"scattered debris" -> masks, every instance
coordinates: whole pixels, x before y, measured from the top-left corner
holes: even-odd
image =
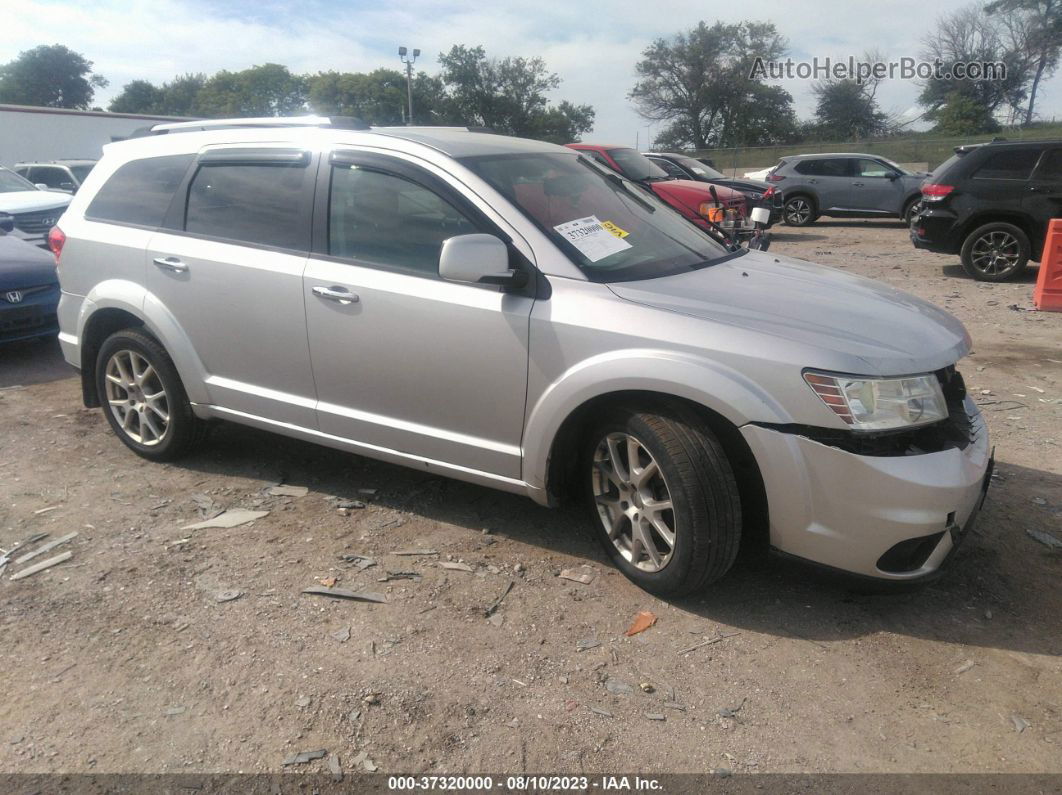
[[[303,590],[302,594],[327,596],[333,598],[376,603],[387,603],[387,598],[383,594],[371,592],[355,592],[350,590],[338,588],[327,588],[319,586],[313,586]]]
[[[347,563],[351,563],[357,570],[362,571],[376,565],[375,559],[360,555],[350,554],[352,555],[343,555],[339,558]]]
[[[495,613],[488,617],[487,621],[492,625],[498,627],[502,626],[504,622],[504,618],[501,614]]]
[[[631,695],[635,692],[633,688],[630,684],[616,678],[610,677],[605,683],[605,687],[611,694],[620,696]]]
[[[613,714],[607,710],[591,705],[590,704],[589,708],[592,712],[598,715],[605,717],[612,718]]]
[[[301,497],[308,495],[309,488],[303,486],[295,486],[280,484],[271,487],[267,489],[267,493],[271,496],[278,496]]]
[[[645,713],[645,717],[650,720],[659,721],[666,721],[666,715],[662,713]]]
[[[723,633],[713,638],[701,642],[678,652],[680,656],[705,646],[719,642],[727,638],[742,634],[739,632],[732,632],[730,633]]]
[[[637,613],[630,627],[626,630],[625,635],[629,637],[641,633],[654,625],[657,620],[657,616],[649,611],[642,611]]]
[[[328,759],[327,763],[334,782],[339,782],[343,780],[343,773],[339,757],[335,755],[331,755]]]
[[[663,703],[663,707],[680,711],[685,711],[687,706],[676,702],[671,701]]]
[[[642,691],[646,693],[652,693],[655,691],[655,687],[651,683],[647,682],[642,682],[639,686]]]
[[[62,506],[50,506],[45,508],[35,510],[33,515],[39,515],[44,514],[58,509]]]
[[[467,564],[460,562],[444,561],[440,561],[439,565],[446,569],[467,572],[474,572],[474,568]]]
[[[312,698],[304,696],[296,700],[295,705],[300,708],[308,707],[312,702]]]
[[[241,597],[244,594],[238,590],[226,590],[216,594],[215,599],[218,603],[223,603],[233,601]]]
[[[184,526],[181,530],[190,530],[214,528],[230,528],[251,522],[268,515],[270,511],[255,511],[238,508],[228,510],[210,519]]]
[[[362,488],[357,490],[357,493],[365,498],[372,499],[376,497],[378,493],[378,489],[374,488]]]
[[[717,711],[718,717],[727,718],[735,718],[738,712],[740,712],[747,700],[747,697],[743,697],[740,703],[735,708],[723,708]]]
[[[1026,534],[1035,540],[1051,549],[1062,549],[1062,541],[1051,534],[1043,531],[1032,529],[1026,529]]]
[[[283,766],[287,766],[304,764],[311,761],[325,757],[328,750],[322,749],[317,750],[307,751],[300,752],[286,759],[282,763]]]
[[[320,584],[328,588],[333,588],[337,584],[338,580],[336,577],[332,576],[333,577],[319,578],[318,581]]]
[[[360,718],[361,714],[361,710],[355,709],[349,712],[347,716],[348,720],[352,723],[356,723]]]
[[[336,499],[335,502],[335,507],[340,510],[361,509],[365,508],[366,504],[359,500]]]
[[[411,580],[417,582],[421,581],[422,577],[421,573],[416,571],[386,571],[382,577],[378,578],[378,581],[382,582],[386,582],[390,580],[403,579]]]
[[[593,572],[585,570],[581,571],[577,569],[565,569],[560,572],[559,577],[565,579],[584,584],[589,584],[593,582],[595,576]],[[584,566],[583,569],[590,569]]]
[[[68,560],[73,556],[73,553],[68,551],[57,556],[53,557],[29,567],[11,575],[9,579],[12,581],[18,580],[32,575]]]
[[[1011,717],[1012,722],[1017,733],[1022,733],[1032,725],[1021,716],[1014,713]]]
[[[79,535],[77,530],[43,545],[35,550],[27,553],[14,560],[15,565],[21,565],[38,556],[72,540]]]
[[[491,605],[486,608],[485,613],[486,617],[490,618],[500,606],[505,598],[515,585],[515,581],[509,579],[509,581],[499,596]]]
[[[977,664],[971,660],[967,660],[959,666],[954,670],[954,674],[958,675],[966,672],[973,668]]]
[[[602,646],[595,636],[578,640],[576,645],[577,651],[585,651]]]
[[[163,713],[166,716],[170,717],[180,715],[186,711],[186,707],[182,706],[174,706],[166,709]]]
[[[359,765],[367,772],[376,772],[378,768],[371,759],[369,759],[366,751],[360,751],[354,758],[352,763],[355,767]]]
[[[413,549],[409,550],[393,551],[391,554],[398,556],[436,556],[440,553],[436,550],[416,550]]]
[[[331,637],[340,642],[345,642],[349,640],[351,636],[350,627],[345,627],[337,632],[331,633]]]

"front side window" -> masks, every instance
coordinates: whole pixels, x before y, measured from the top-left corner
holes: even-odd
[[[856,161],[856,176],[866,178],[886,178],[892,173],[891,169],[883,163],[875,160],[865,159],[860,159]]]
[[[191,153],[142,159],[129,162],[117,169],[93,198],[86,211],[86,217],[93,220],[109,221],[155,228],[161,225],[175,193],[194,157]]]
[[[662,169],[670,176],[675,178],[684,179],[688,178],[687,173],[677,165],[668,160],[660,158],[650,158],[651,161]]]
[[[186,232],[283,249],[305,250],[308,246],[308,230],[301,216],[300,209],[310,177],[310,170],[302,163],[272,163],[230,164],[202,164],[189,187],[185,227]]]
[[[30,180],[35,183],[43,184],[51,188],[62,188],[64,184],[68,187],[72,186],[72,181],[70,176],[64,169],[56,167],[36,167],[32,169]]]
[[[621,173],[630,180],[639,181],[649,179],[666,179],[668,176],[666,172],[638,151],[630,148],[617,148],[608,150],[608,154],[617,164]]]
[[[1040,156],[1040,149],[1011,149],[993,152],[974,174],[973,178],[988,179],[1027,180],[1030,175]]]
[[[329,204],[328,249],[330,256],[353,259],[417,275],[437,277],[442,242],[451,237],[480,232],[476,225],[439,195],[417,183],[396,175],[356,165],[333,166]]]
[[[676,159],[682,166],[692,173],[708,179],[717,179],[724,178],[723,174],[715,169],[697,160],[687,157],[681,157]]]
[[[503,194],[570,257],[591,281],[612,282],[652,278],[699,269],[728,256],[727,250],[641,187],[613,174],[606,174],[575,155],[540,153],[462,157],[461,162]]]

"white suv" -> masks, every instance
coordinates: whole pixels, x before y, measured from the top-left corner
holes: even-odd
[[[873,281],[764,252],[728,250],[641,188],[564,147],[458,129],[366,129],[312,118],[185,123],[154,128],[155,135],[110,145],[50,237],[61,267],[60,339],[67,361],[81,369],[86,405],[100,405],[120,440],[146,459],[170,459],[188,450],[211,420],[228,420],[529,496],[545,505],[570,492],[582,501],[604,548],[627,576],[655,593],[677,594],[698,588],[728,571],[740,545],[766,541],[781,552],[884,580],[916,580],[936,572],[971,525],[987,488],[991,457],[985,427],[954,366],[971,346],[962,324],[939,308]]]

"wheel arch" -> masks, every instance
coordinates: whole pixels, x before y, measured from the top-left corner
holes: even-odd
[[[1044,240],[1044,230],[1039,229],[1029,216],[1015,211],[986,211],[972,216],[963,224],[959,239],[960,250],[964,246],[967,239],[977,228],[992,223],[1010,223],[1022,230],[1026,235],[1030,244],[1030,260],[1040,262]]]
[[[802,187],[795,188],[788,192],[783,193],[783,206],[792,199],[800,197],[807,199],[811,204],[813,213],[817,215],[820,213],[820,204],[818,196],[812,188]]]

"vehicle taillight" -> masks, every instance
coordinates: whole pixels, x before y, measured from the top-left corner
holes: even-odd
[[[57,226],[53,226],[50,230],[48,236],[48,246],[55,257],[57,267],[58,267],[62,250],[66,241],[66,237],[62,230]]]
[[[921,188],[923,200],[929,202],[934,202],[941,201],[955,189],[952,185],[935,184],[930,183],[923,184]]]
[[[771,182],[779,182],[785,179],[784,176],[773,174],[767,175],[766,181]]]
[[[776,188],[774,186],[770,186],[763,194],[763,198],[769,198],[773,196],[776,192]]]

